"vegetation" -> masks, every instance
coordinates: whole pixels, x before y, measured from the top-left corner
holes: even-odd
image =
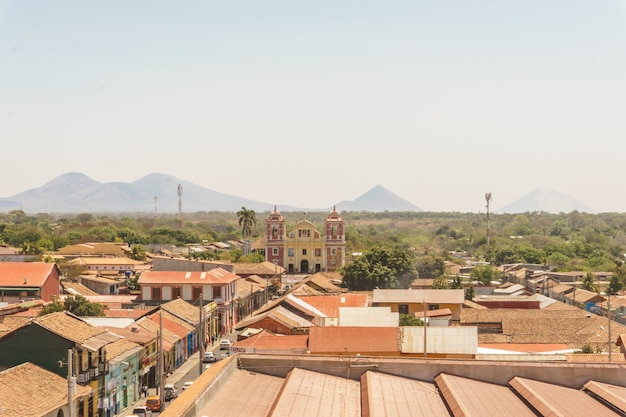
[[[435,279],[445,275],[445,261],[463,263],[454,253],[462,253],[463,258],[495,266],[516,262],[549,264],[554,271],[618,271],[625,260],[623,255],[626,251],[626,213],[587,214],[576,212],[553,214],[542,212],[531,212],[520,214],[490,214],[490,243],[487,245],[485,215],[476,213],[390,212],[381,213],[355,212],[342,213],[346,225],[347,265],[343,272],[353,288],[404,288],[412,276]],[[41,214],[29,215],[19,210],[0,214],[0,243],[21,249],[24,253],[41,256],[67,245],[90,242],[127,242],[133,249],[132,256],[141,257],[143,248],[151,244],[169,244],[180,246],[218,241],[253,239],[262,235],[264,229],[256,227],[256,218],[268,216],[243,208],[238,212],[213,212],[181,213],[180,226],[177,213],[156,215],[150,214]],[[252,262],[259,260],[259,256],[233,251],[230,253],[204,252],[190,256],[202,258]],[[394,258],[382,262],[376,255],[388,256],[395,252],[407,254],[413,276],[405,271],[397,271]],[[308,212],[307,219],[321,228],[327,212]],[[623,291],[624,273],[620,272],[610,285],[610,292]],[[302,219],[302,212],[282,212],[289,226]],[[481,269],[477,280],[485,282],[491,278]],[[353,252],[370,253],[362,260],[350,256]],[[60,263],[64,276],[72,275],[71,269]],[[355,272],[363,273],[367,278],[355,281]]]
[[[407,314],[400,314],[399,323],[400,326],[423,326],[424,324],[423,320],[419,319],[414,316]]]
[[[396,288],[408,288],[410,282],[418,276],[415,267],[415,260],[412,252],[398,247],[392,249],[381,247],[375,247],[353,262],[345,266],[341,271],[343,278],[342,285],[352,291],[367,291],[377,288],[383,289]]]
[[[62,304],[55,296],[52,303],[51,303],[43,307],[39,314],[41,316],[48,314],[65,310],[77,316],[95,316],[99,317],[104,316],[104,305],[97,303],[90,302],[84,297],[80,295],[74,296],[69,295]]]

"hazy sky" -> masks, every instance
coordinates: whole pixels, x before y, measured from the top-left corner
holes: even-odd
[[[597,210],[626,212],[626,0],[427,0],[388,1],[347,0],[128,1],[0,0],[0,130],[3,180],[0,185],[0,198],[41,186],[66,172],[80,172],[99,182],[132,182],[152,172],[165,173],[220,192],[270,203],[316,208],[355,198],[379,184],[425,210],[476,212],[485,211],[485,192],[493,193],[492,208],[504,207],[538,187],[552,188]]]

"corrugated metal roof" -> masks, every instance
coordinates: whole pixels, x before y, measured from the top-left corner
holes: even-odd
[[[444,416],[448,415],[446,407],[435,384],[418,381],[400,377],[367,371],[361,378],[363,408],[368,407],[362,411],[364,416],[373,417],[421,417]]]
[[[591,380],[584,385],[583,389],[592,393],[596,396],[620,410],[622,413],[626,414],[626,387],[623,387]]]
[[[121,336],[111,332],[107,331],[100,334],[94,336],[87,339],[82,342],[82,346],[90,351],[94,352],[107,345],[121,339]]]
[[[294,368],[285,380],[281,393],[268,417],[309,417],[328,416],[361,417],[360,384],[356,381],[320,373]]]
[[[438,327],[426,326],[426,333],[427,353],[438,354],[476,354],[478,350],[478,336],[477,327],[471,326]],[[402,353],[424,353],[424,327],[407,326],[400,328],[402,333],[402,340],[401,349]]]
[[[327,295],[306,295],[298,296],[298,298],[321,311],[325,314],[326,317],[332,317],[334,318],[339,317],[339,307],[368,307],[368,294],[353,294],[347,293],[338,295],[337,294]]]
[[[507,387],[443,373],[434,378],[451,412],[453,417],[467,417],[471,416],[484,417],[501,417],[505,416],[526,417],[537,417],[534,413]]]
[[[339,326],[346,326],[371,327],[397,327],[399,324],[399,312],[391,312],[391,307],[339,307]]]
[[[376,355],[383,354],[389,355],[394,354],[399,355],[398,333],[399,329],[395,327],[325,327],[316,326],[309,329],[309,346],[311,353],[351,353],[372,354]]]
[[[201,272],[165,271],[144,271],[141,275],[138,281],[139,285],[154,284],[180,284],[219,285],[227,284],[242,278],[237,275],[229,272],[222,268],[215,268],[208,271]]]
[[[604,417],[619,416],[619,415],[590,396],[579,390],[520,377],[514,377],[509,383],[517,392],[543,416],[556,416],[579,417],[600,416]]]

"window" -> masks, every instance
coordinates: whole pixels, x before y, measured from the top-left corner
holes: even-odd
[[[176,299],[181,297],[181,288],[179,287],[173,287],[172,290],[172,299]]]
[[[202,287],[193,287],[192,290],[192,299],[194,300],[198,300],[200,297],[202,293]]]
[[[279,254],[278,248],[273,248],[272,253],[275,257],[276,256]]]
[[[213,291],[213,298],[221,298],[222,296],[222,287],[212,287]]]
[[[409,310],[408,308],[408,304],[399,304],[398,307],[398,312],[401,314],[408,314]]]
[[[153,300],[161,300],[161,288],[159,287],[152,287],[152,291],[151,298]]]
[[[302,255],[307,255],[307,249],[305,248],[306,249],[302,249]]]
[[[437,310],[439,309],[439,305],[437,304],[429,304],[428,307],[429,310]]]
[[[288,248],[288,256],[292,257],[293,255],[294,257],[294,248]]]
[[[315,248],[315,255],[316,257],[320,257],[321,255],[321,248]]]

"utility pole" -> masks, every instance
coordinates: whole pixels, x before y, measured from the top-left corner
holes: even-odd
[[[179,184],[178,187],[177,191],[178,199],[178,230],[182,229],[182,221],[181,217],[182,209],[182,202],[183,188],[181,184]]]
[[[67,361],[68,371],[67,375],[68,391],[68,417],[75,417],[73,397],[74,397],[76,390],[76,379],[73,375],[73,349],[68,349],[68,356]]]
[[[485,194],[485,196],[487,212],[486,218],[487,222],[487,245],[491,244],[490,243],[490,202],[492,198],[492,196],[491,192],[489,192]]]
[[[608,362],[610,363],[612,359],[612,352],[611,331],[611,295],[610,290],[609,288],[608,295],[607,313],[608,321]]]
[[[424,358],[427,358],[427,323],[426,318],[427,314],[426,311],[427,305],[425,301],[425,299],[423,299],[423,316],[424,336],[424,350],[423,354]]]
[[[203,295],[204,294],[200,293],[200,298],[199,302],[200,306],[199,319],[199,359],[199,376],[203,371],[204,347],[205,338],[204,335],[203,311]]]
[[[159,355],[158,359],[159,359],[158,369],[159,375],[159,382],[158,391],[160,399],[161,409],[162,411],[164,408],[165,399],[164,382],[164,368],[163,345],[163,337],[162,314],[162,310],[159,306],[159,330],[158,337]]]

